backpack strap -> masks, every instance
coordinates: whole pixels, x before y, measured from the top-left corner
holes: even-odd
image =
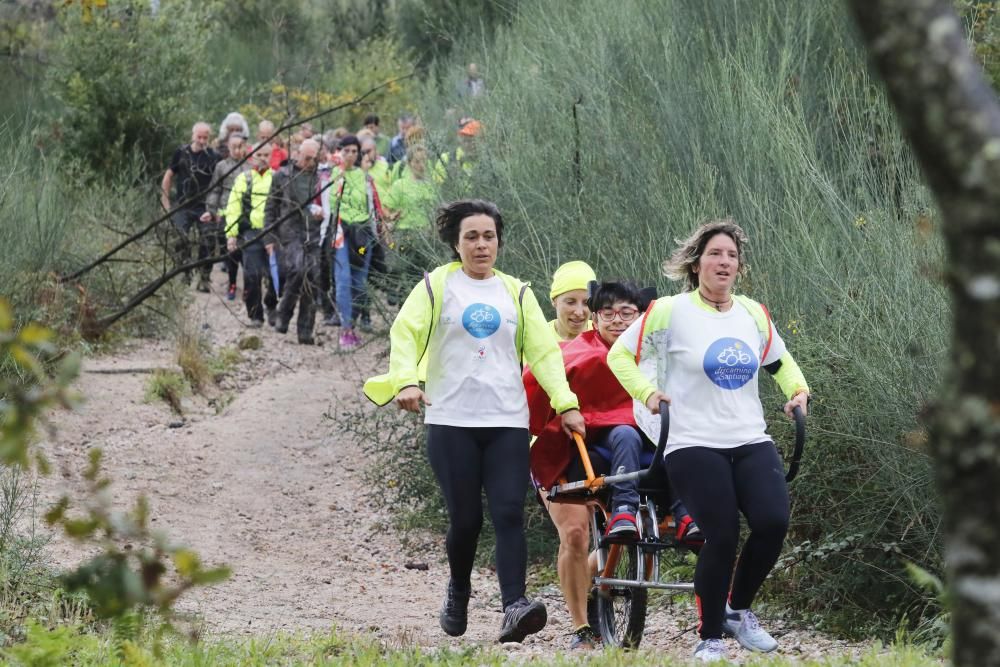
[[[523,373],[524,361],[524,340],[526,328],[523,315],[523,302],[524,296],[529,286],[529,283],[525,283],[521,287],[518,296],[518,316],[521,330],[520,333],[520,341],[519,348],[520,352],[519,359],[521,368]]]
[[[428,295],[429,296],[432,309],[434,305],[434,296],[431,285],[430,281],[430,277],[429,273],[425,271],[423,274],[423,278]]]
[[[429,346],[434,327],[433,317],[434,315],[435,299],[430,280],[430,274],[426,270],[423,274],[423,281],[428,294],[430,304],[431,316],[432,321],[428,331],[423,350],[420,355],[417,362],[418,367],[426,354]]]
[[[760,361],[761,365],[763,365],[771,346],[773,338],[773,326],[771,321],[771,317],[768,310],[765,305],[761,303],[760,307],[763,312],[767,328],[767,335],[766,342]]]
[[[226,221],[226,227],[228,230],[233,223],[237,226],[237,233],[240,234],[251,230],[252,226],[250,220],[252,205],[253,181],[252,176],[253,170],[251,169],[244,172],[246,185],[246,189],[241,199],[241,208],[239,218],[235,221]]]
[[[760,359],[760,364],[763,365],[766,357],[770,350],[773,338],[773,326],[769,312],[763,304],[743,295],[735,295],[735,300],[746,309],[753,319],[764,344]]]
[[[635,362],[638,366],[640,359],[640,355],[643,343],[644,334],[648,318],[656,303],[656,298],[649,303],[649,304],[643,316],[642,321],[640,326],[639,337],[635,355]]]

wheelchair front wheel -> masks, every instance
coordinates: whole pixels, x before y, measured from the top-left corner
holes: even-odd
[[[588,622],[600,635],[605,645],[630,649],[638,648],[643,636],[647,611],[648,589],[635,586],[595,586],[588,597]],[[605,563],[609,559],[614,561],[614,567],[610,574],[610,578],[639,582],[639,563],[644,563],[648,557],[636,545],[622,544],[601,546],[605,556]],[[596,516],[595,535],[601,535],[606,517]],[[604,514],[599,509],[594,515]]]

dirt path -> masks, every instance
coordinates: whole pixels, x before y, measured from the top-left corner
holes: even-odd
[[[498,587],[490,571],[476,572],[468,634],[461,640],[450,640],[438,628],[437,613],[447,576],[442,540],[431,536],[426,552],[405,553],[386,515],[365,498],[365,445],[338,437],[331,421],[323,417],[340,402],[360,402],[359,379],[376,364],[369,350],[350,356],[337,355],[332,330],[318,330],[327,339],[322,347],[298,346],[293,331],[284,337],[267,328],[249,333],[241,303],[224,301],[223,275],[215,272],[214,294],[196,296],[190,319],[218,346],[235,344],[241,335],[258,334],[264,343],[260,350],[244,352],[244,361],[223,384],[217,404],[233,399],[219,412],[200,396],[186,401],[183,423],[162,403],[146,403],[142,397],[150,368],[175,366],[170,344],[142,342],[113,356],[88,360],[79,386],[88,401],[77,413],[56,415],[58,433],[54,441],[44,445],[57,473],[42,482],[45,498],[52,499],[67,489],[80,490],[80,475],[89,447],[102,446],[118,504],[130,503],[138,493],[147,493],[159,526],[196,549],[208,563],[228,563],[235,573],[227,583],[187,596],[181,608],[201,614],[209,632],[243,635],[283,631],[326,631],[334,625],[346,631],[371,632],[391,644],[433,646],[472,642],[493,644],[501,622]],[[643,644],[686,659],[696,638],[683,632],[694,622],[689,603],[651,611]],[[556,586],[539,590],[551,613],[548,628],[525,643],[504,648],[513,655],[528,656],[565,648],[571,627]],[[864,648],[788,628],[781,628],[787,653],[800,656],[858,652]],[[56,539],[53,547],[58,563],[78,563],[82,555],[78,546]],[[427,572],[404,567],[408,561],[429,563]]]

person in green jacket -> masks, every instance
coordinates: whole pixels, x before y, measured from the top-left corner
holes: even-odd
[[[342,169],[338,183],[334,185],[336,203],[332,203],[334,218],[330,223],[340,230],[333,235],[333,259],[336,306],[343,323],[339,343],[341,350],[349,351],[358,347],[361,341],[355,332],[356,321],[360,318],[361,328],[370,329],[371,323],[367,314],[368,296],[368,278],[375,246],[378,242],[376,222],[376,204],[379,195],[371,178],[361,168],[360,142],[354,135],[346,135],[340,141]]]
[[[520,371],[528,363],[561,419],[564,432],[586,434],[576,397],[568,386],[560,350],[528,285],[494,268],[504,231],[502,215],[494,204],[480,200],[459,200],[442,207],[436,222],[440,238],[450,247],[457,261],[436,268],[412,289],[391,327],[389,373],[366,381],[365,396],[380,406],[394,400],[401,409],[418,413],[424,404],[428,457],[444,497],[450,522],[446,546],[451,575],[439,619],[442,629],[451,636],[461,636],[466,630],[472,571],[482,519],[481,493],[485,490],[496,535],[496,565],[504,613],[499,642],[518,642],[543,628],[548,617],[544,603],[524,597],[527,555],[523,522],[525,486],[529,473],[528,403]]]
[[[407,291],[420,276],[432,255],[433,237],[429,215],[439,200],[438,188],[428,175],[428,153],[426,147],[420,144],[408,147],[406,161],[399,163],[408,166],[401,177],[395,181],[382,200],[391,233],[389,248],[390,277],[387,289],[390,305],[401,301]]]

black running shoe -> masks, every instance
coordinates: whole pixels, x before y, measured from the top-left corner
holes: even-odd
[[[445,600],[439,616],[440,625],[446,634],[455,637],[463,635],[466,631],[467,625],[467,614],[470,592],[463,593],[455,590],[453,582],[449,581]]]
[[[547,620],[547,612],[543,603],[539,600],[529,601],[525,596],[507,606],[504,611],[504,619],[498,642],[505,643],[513,642],[520,643],[527,636],[538,632],[545,627]]]
[[[597,648],[601,643],[601,638],[593,629],[590,625],[583,625],[575,630],[571,635],[571,639],[569,648],[572,650],[591,650]]]

